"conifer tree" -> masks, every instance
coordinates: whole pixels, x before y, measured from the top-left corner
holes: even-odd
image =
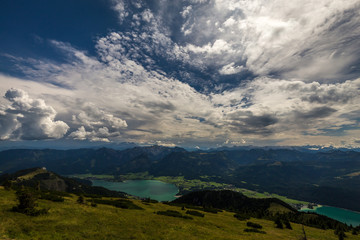
[[[284,222],[285,226],[287,229],[291,229],[292,231],[292,227],[289,220],[287,219],[285,219]]]
[[[81,195],[80,195],[77,200],[77,201],[79,204],[83,204],[84,202],[84,197]]]
[[[283,225],[280,219],[281,218],[276,218],[275,222],[276,228],[278,228],[283,229]]]
[[[23,190],[16,192],[17,196],[19,203],[17,207],[19,210],[30,210],[34,209],[37,205],[36,200],[37,200],[34,195],[34,194],[29,191]]]
[[[16,193],[19,204],[17,206],[13,207],[13,211],[14,211],[26,214],[26,215],[35,216],[48,213],[48,209],[39,209],[41,210],[36,209],[37,205],[37,197],[34,192],[32,192],[29,190],[24,188],[16,192]]]

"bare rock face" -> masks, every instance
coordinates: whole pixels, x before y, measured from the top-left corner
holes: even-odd
[[[42,184],[41,184],[45,189],[55,191],[66,192],[68,187],[64,180],[62,179],[56,178],[54,179],[46,179],[42,180]]]
[[[16,182],[17,185],[22,185],[41,189],[42,190],[58,191],[62,192],[66,192],[68,188],[68,185],[62,177],[52,172],[46,170],[46,168],[33,168],[23,172],[20,171],[19,174],[15,174],[12,178],[12,181]]]

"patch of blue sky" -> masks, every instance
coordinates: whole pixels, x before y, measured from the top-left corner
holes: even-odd
[[[83,1],[63,0],[41,0],[25,1],[15,0],[7,1],[0,1],[0,53],[23,57],[52,59],[56,61],[65,62],[64,56],[55,51],[49,44],[48,40],[55,40],[69,43],[91,55],[95,55],[95,50],[94,43],[98,37],[105,35],[111,30],[120,30],[116,13],[108,6],[112,3],[108,0],[102,0],[98,1],[92,0]],[[1,72],[6,72],[7,67],[2,67]],[[2,56],[2,63],[8,61]],[[10,72],[14,70],[9,69]]]

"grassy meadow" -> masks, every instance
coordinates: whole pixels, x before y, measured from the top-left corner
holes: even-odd
[[[99,204],[93,208],[90,203],[82,204],[77,203],[78,196],[66,197],[64,202],[53,202],[46,200],[38,200],[39,208],[49,208],[48,214],[34,217],[11,211],[12,207],[17,204],[15,192],[0,188],[0,239],[35,239],[53,240],[60,239],[105,239],[193,239],[268,239],[300,239],[303,235],[301,225],[292,223],[293,230],[275,228],[274,222],[266,220],[254,218],[247,220],[261,225],[266,233],[245,232],[247,221],[241,221],[233,217],[234,213],[224,211],[216,214],[204,212],[205,217],[190,216],[194,219],[186,219],[155,214],[158,211],[175,210],[186,216],[186,209],[161,203],[149,203],[138,200],[130,200],[144,210],[118,208],[108,205]],[[332,230],[322,230],[314,228],[305,227],[307,239],[320,239],[329,240],[338,238]],[[359,237],[346,233],[348,240],[359,239]]]

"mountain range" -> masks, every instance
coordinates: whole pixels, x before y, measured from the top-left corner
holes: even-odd
[[[136,147],[123,150],[116,150],[107,148],[91,149],[56,150],[48,149],[41,150],[29,149],[8,150],[0,152],[0,170],[4,173],[10,173],[24,168],[43,167],[60,174],[105,174],[117,176],[124,174],[146,172],[152,176],[182,176],[186,179],[204,179],[215,182],[232,184],[237,187],[263,192],[275,193],[296,199],[360,211],[360,205],[358,201],[360,197],[360,152],[335,150],[327,151],[300,151],[292,149],[214,149],[207,151],[196,151],[190,152],[182,148],[173,148],[158,146]]]

